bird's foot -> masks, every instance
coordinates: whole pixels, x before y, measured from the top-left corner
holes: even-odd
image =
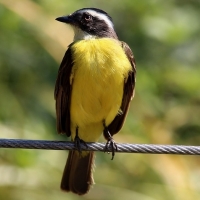
[[[104,152],[109,151],[111,148],[112,156],[111,160],[113,160],[115,155],[115,153],[118,149],[117,145],[112,137],[108,139],[106,144],[104,148]]]
[[[83,144],[87,149],[88,147],[87,143],[83,140],[79,138],[78,133],[78,126],[76,129],[76,134],[74,140],[74,145],[77,150],[78,150],[79,154],[83,153],[82,152],[81,144]]]
[[[110,151],[110,149],[112,153],[112,157],[111,160],[113,160],[115,155],[115,153],[118,149],[117,144],[115,142],[108,129],[105,125],[104,123],[104,135],[107,140],[107,142],[104,148],[104,152]]]

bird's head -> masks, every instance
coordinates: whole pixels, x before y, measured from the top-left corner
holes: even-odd
[[[78,10],[71,14],[67,16],[64,16],[56,18],[58,21],[66,23],[70,25],[71,25],[74,30],[75,36],[74,35],[74,40],[88,39],[93,38],[100,38],[104,37],[113,38],[117,39],[117,37],[112,20],[112,19],[105,11],[95,8],[84,8],[79,10]]]

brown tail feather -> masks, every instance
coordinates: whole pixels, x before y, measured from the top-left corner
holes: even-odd
[[[82,195],[86,194],[89,191],[90,187],[93,183],[92,168],[94,157],[94,152],[83,152],[83,153],[82,157],[77,151],[69,151],[69,153],[66,165],[64,170],[62,179],[61,184],[61,189],[68,192],[70,191],[77,194]]]

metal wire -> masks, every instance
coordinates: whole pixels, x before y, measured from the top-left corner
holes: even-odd
[[[173,145],[165,145],[143,144],[133,144],[121,143],[117,143],[117,151],[115,152],[128,153],[139,153],[160,154],[170,154],[191,155],[200,155],[200,146],[195,146]],[[62,141],[58,141],[36,140],[32,140],[12,139],[0,139],[0,148],[13,148],[32,149],[36,149],[57,150],[73,150],[75,149],[74,144],[73,142]],[[105,143],[85,143],[88,145],[81,144],[81,150],[86,151],[84,150],[91,151],[105,151],[105,147]],[[113,150],[109,149],[105,152],[110,152]]]

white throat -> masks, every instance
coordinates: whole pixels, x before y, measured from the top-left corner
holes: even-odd
[[[74,41],[81,40],[95,39],[97,37],[95,36],[90,34],[81,30],[81,29],[77,27],[73,27],[74,33]]]

